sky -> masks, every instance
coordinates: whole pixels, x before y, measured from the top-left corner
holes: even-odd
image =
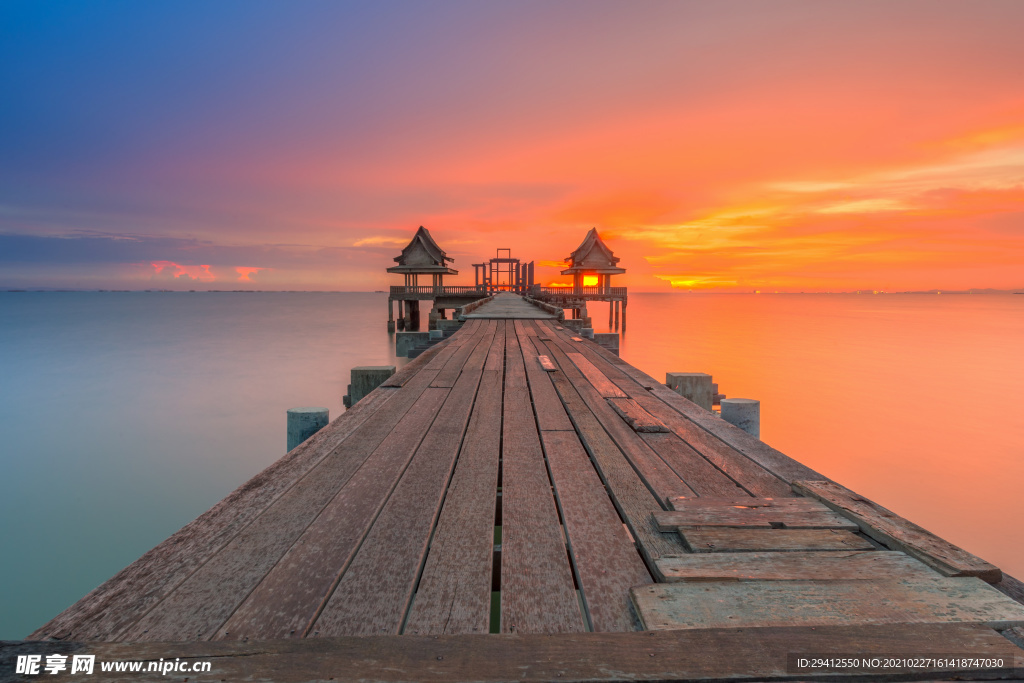
[[[460,271],[450,284],[472,283],[473,266],[506,246],[522,261],[536,260],[543,283],[569,282],[558,266],[595,226],[628,272],[612,281],[636,291],[884,291],[1024,288],[1024,1],[729,1],[299,2],[48,2],[0,0],[0,287],[375,290],[401,280],[384,272],[419,225],[426,226]]]

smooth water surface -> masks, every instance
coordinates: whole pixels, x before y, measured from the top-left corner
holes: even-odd
[[[36,293],[0,293],[0,591],[0,638],[22,638],[285,454],[287,408],[317,404],[329,408],[332,419],[340,414],[351,366],[397,364],[386,328],[386,295],[312,293]]]
[[[337,417],[351,366],[397,364],[386,328],[386,295],[313,293],[0,293],[0,638],[22,638],[198,515],[285,452],[285,411],[292,406],[325,405]],[[710,372],[726,395],[762,400],[762,438],[777,448],[1019,576],[1024,577],[1019,488],[1024,476],[1024,413],[1015,402],[1024,381],[1024,296],[633,294],[628,304],[629,326],[621,356],[662,381],[666,371]],[[607,318],[607,307],[597,304],[590,311],[600,330]]]

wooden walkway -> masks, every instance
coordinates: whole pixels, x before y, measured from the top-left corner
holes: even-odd
[[[1024,589],[998,569],[880,508],[689,402],[622,360],[550,320],[520,318],[515,311],[526,302],[496,300],[506,319],[471,318],[455,335],[421,355],[326,428],[34,633],[29,640],[60,640],[69,652],[90,641],[106,641],[99,651],[140,657],[211,656],[239,676],[259,658],[279,673],[272,680],[304,680],[321,675],[301,658],[314,652],[337,664],[334,675],[371,680],[592,680],[737,679],[816,679],[816,672],[796,674],[786,664],[787,653],[976,654],[1011,661],[1001,668],[941,667],[926,670],[941,675],[1008,677],[1024,660],[1014,638],[1024,638]],[[14,650],[51,647],[56,645],[21,643]],[[300,645],[265,642],[295,638]]]
[[[482,304],[470,313],[462,316],[467,319],[510,320],[522,320],[531,319],[535,320],[554,319],[555,316],[527,302],[520,296],[505,292],[501,292],[494,295],[491,301]]]

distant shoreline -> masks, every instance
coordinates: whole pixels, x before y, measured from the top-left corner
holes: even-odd
[[[635,291],[631,294],[687,295],[697,294],[706,295],[811,295],[815,296],[828,295],[997,295],[1024,294],[1024,287],[1017,290],[975,289],[963,290],[937,290],[886,291],[860,290],[830,292],[727,291],[699,290],[654,291]],[[78,289],[56,288],[0,288],[1,293],[168,293],[179,294],[230,293],[307,293],[330,294],[387,294],[382,290],[222,290],[218,289],[202,290],[138,289]]]

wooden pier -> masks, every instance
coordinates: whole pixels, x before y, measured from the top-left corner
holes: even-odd
[[[505,295],[478,307],[455,334],[414,359],[340,418],[21,642],[4,645],[5,666],[18,654],[87,653],[106,659],[213,660],[212,680],[508,681],[731,680],[886,680],[1010,679],[1024,675],[1024,586],[991,565],[855,494],[706,411],[516,296]],[[865,671],[801,669],[794,657],[914,656],[934,663]],[[158,673],[98,674],[82,680],[172,680]]]

